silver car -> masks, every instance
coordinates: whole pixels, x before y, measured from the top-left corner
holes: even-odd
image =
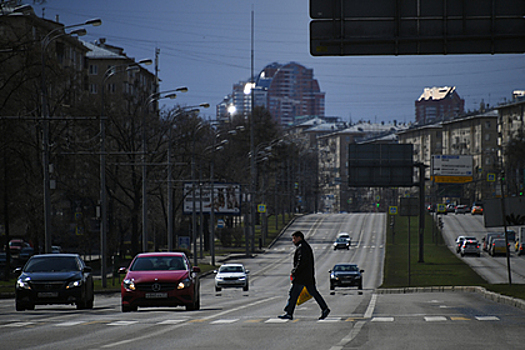
[[[223,264],[219,269],[214,271],[215,275],[215,288],[216,292],[220,292],[224,288],[243,288],[244,292],[249,290],[249,270],[245,269],[244,265],[240,264]]]
[[[465,240],[462,245],[460,249],[460,254],[461,256],[470,255],[475,255],[479,257],[481,255],[479,242],[474,240]]]

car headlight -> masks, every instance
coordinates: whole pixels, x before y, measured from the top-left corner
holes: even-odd
[[[223,276],[219,275],[217,275],[216,278],[216,280],[223,280],[224,279]]]
[[[355,279],[361,279],[361,277],[362,276],[359,275],[355,276]]]
[[[191,282],[189,278],[183,279],[185,280],[180,281],[177,287],[178,290],[182,289],[189,288],[191,284]]]
[[[31,289],[31,287],[29,283],[30,279],[28,278],[24,280],[20,279],[18,279],[16,283],[16,287],[20,289]]]
[[[125,289],[134,291],[136,288],[134,282],[134,280],[130,279],[126,279],[124,280],[123,281],[123,285]]]
[[[240,279],[238,280],[246,280],[246,276],[242,276],[238,278]]]
[[[68,289],[80,287],[83,283],[83,281],[81,280],[77,280],[69,282],[67,286],[66,285],[66,289]]]

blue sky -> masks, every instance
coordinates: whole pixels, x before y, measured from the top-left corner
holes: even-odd
[[[390,121],[407,122],[414,121],[414,103],[425,87],[442,86],[456,86],[458,94],[465,99],[465,109],[476,110],[482,101],[493,106],[511,98],[513,90],[525,89],[525,55],[469,55],[423,56],[314,57],[309,54],[309,2],[304,0],[168,0],[88,0],[47,0],[46,4],[34,6],[37,15],[53,20],[58,14],[60,22],[66,25],[79,23],[98,16],[104,23],[99,27],[87,27],[88,33],[83,39],[89,41],[105,37],[108,44],[123,47],[127,55],[136,59],[154,58],[156,48],[160,49],[159,65],[162,91],[188,85],[189,92],[181,95],[173,102],[165,100],[167,106],[177,103],[188,106],[209,102],[213,107],[202,112],[211,118],[215,116],[215,107],[231,90],[233,84],[251,78],[251,12],[254,11],[254,68],[255,74],[272,62],[286,63],[294,61],[314,70],[314,76],[319,82],[321,90],[326,93],[325,108],[327,116],[337,116],[348,121],[369,120],[373,122]]]

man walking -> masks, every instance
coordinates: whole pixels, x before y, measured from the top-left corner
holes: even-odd
[[[297,300],[304,287],[306,287],[311,296],[315,299],[321,309],[321,315],[318,319],[325,319],[331,311],[322,297],[316,289],[315,282],[314,255],[311,247],[304,238],[304,234],[300,231],[297,231],[292,234],[292,240],[296,248],[293,263],[293,268],[291,272],[291,276],[292,284],[289,291],[289,295],[287,303],[284,309],[285,314],[278,316],[279,318],[292,320]]]

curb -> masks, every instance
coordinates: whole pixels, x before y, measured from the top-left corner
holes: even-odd
[[[441,292],[472,292],[481,294],[486,299],[502,304],[514,307],[525,311],[525,300],[520,299],[499,294],[488,290],[483,287],[477,286],[432,286],[430,287],[412,287],[398,288],[376,289],[375,294],[401,294],[418,293]]]

